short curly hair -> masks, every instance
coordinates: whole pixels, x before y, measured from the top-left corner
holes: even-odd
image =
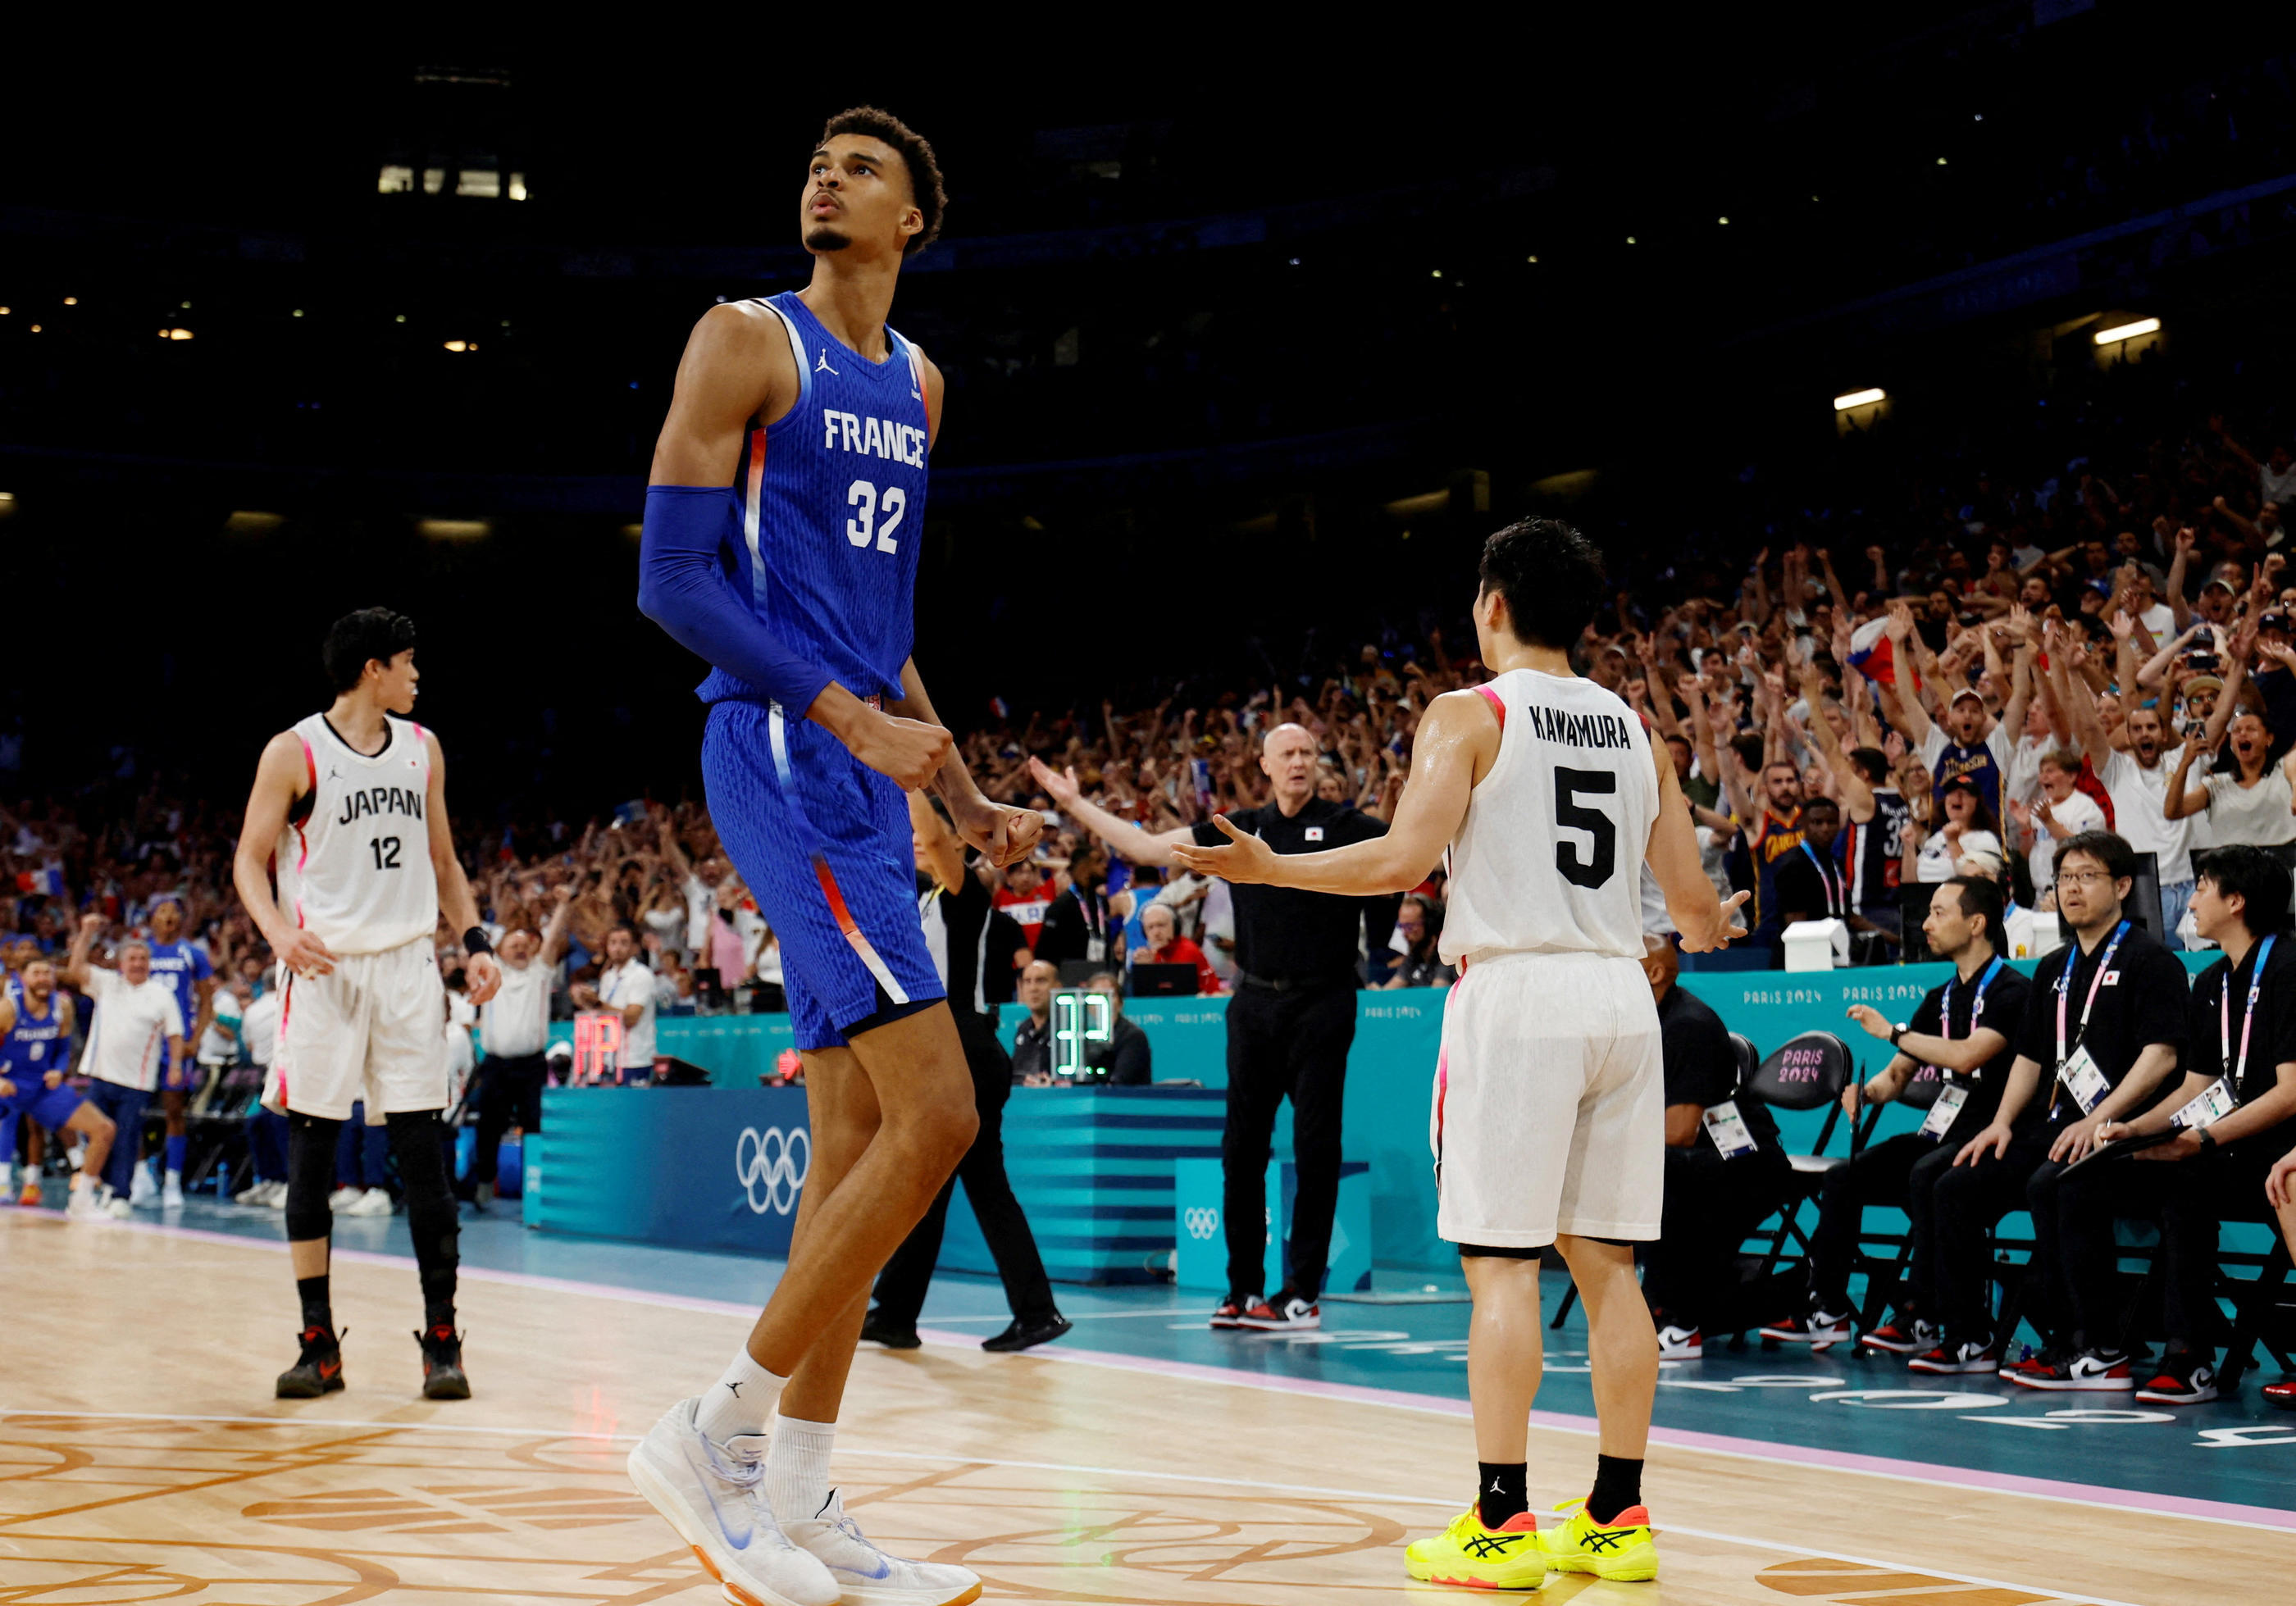
[[[905,255],[920,250],[938,237],[947,201],[941,173],[931,143],[892,114],[876,107],[865,105],[849,108],[829,118],[819,141],[824,145],[837,135],[858,135],[881,140],[900,154],[910,179],[914,201],[921,212],[923,227],[906,242]]]

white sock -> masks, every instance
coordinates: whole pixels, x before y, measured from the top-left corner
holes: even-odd
[[[751,1358],[744,1347],[722,1375],[703,1395],[697,1414],[697,1425],[709,1438],[721,1444],[735,1436],[763,1434],[786,1380],[767,1371]]]
[[[775,1421],[767,1457],[765,1485],[767,1498],[777,1519],[784,1522],[815,1519],[826,1507],[830,1495],[830,1461],[836,1423],[804,1421],[782,1414]]]

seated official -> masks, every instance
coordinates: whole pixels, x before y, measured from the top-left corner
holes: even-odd
[[[1113,971],[1095,972],[1086,982],[1086,989],[1107,996],[1110,1001],[1111,1034],[1107,1043],[1087,1042],[1084,1053],[1086,1073],[1077,1078],[1121,1086],[1148,1086],[1152,1078],[1151,1045],[1144,1029],[1125,1016],[1120,979]]]
[[[2057,1182],[2067,1168],[2095,1148],[2101,1127],[2144,1110],[2179,1064],[2186,1037],[2189,990],[2183,964],[2123,912],[2134,883],[2135,855],[2124,839],[2109,832],[2079,832],[2061,845],[2055,862],[2058,911],[2074,938],[2039,962],[2018,1040],[2018,1056],[1992,1121],[1957,1152],[1952,1169],[1936,1181],[1935,1273],[1939,1310],[1958,1355],[1965,1343],[1980,1345],[1965,1357],[1973,1364],[2010,1336],[1995,1332],[1987,1305],[1986,1232],[2021,1202],[2032,1217],[2036,1244],[2027,1275],[2026,1314],[2048,1340],[2042,1354],[2000,1368],[2003,1377],[2042,1389],[2130,1388],[2128,1356],[2082,1330],[2066,1301]]]
[[[1139,919],[1145,944],[1133,958],[1133,963],[1147,964],[1190,964],[1196,971],[1196,992],[1201,996],[1218,994],[1218,979],[1200,947],[1192,939],[1177,935],[1176,913],[1168,904],[1152,903],[1140,912]]]
[[[1443,922],[1442,905],[1432,898],[1412,894],[1401,899],[1394,934],[1404,946],[1388,978],[1378,986],[1386,989],[1423,987],[1447,987],[1456,979],[1456,970],[1440,959],[1439,944]]]
[[[1664,1081],[1666,1162],[1660,1236],[1644,1248],[1644,1292],[1657,1325],[1663,1360],[1700,1359],[1705,1332],[1735,1332],[1744,1323],[1738,1310],[1739,1250],[1743,1239],[1783,1201],[1790,1184],[1791,1165],[1768,1109],[1740,1092],[1738,1061],[1724,1023],[1710,1007],[1677,985],[1677,956],[1669,938],[1646,936],[1644,968],[1658,1003]]]
[[[2100,1128],[2103,1141],[2177,1130],[2171,1142],[2085,1168],[2061,1184],[2059,1210],[2067,1281],[2081,1329],[2109,1352],[2132,1348],[2121,1326],[2124,1299],[2116,1282],[2113,1221],[2123,1217],[2156,1217],[2160,1221],[2167,1350],[2136,1394],[2147,1403],[2190,1404],[2218,1397],[2212,1331],[2218,1322],[2213,1292],[2219,1226],[2225,1217],[2256,1219],[2267,1210],[2266,1178],[2296,1135],[2296,938],[2286,930],[2292,874],[2267,848],[2234,845],[2199,856],[2190,908],[2198,935],[2221,946],[2225,955],[2196,979],[2190,998],[2190,1038],[2182,1083],[2142,1116]]]
[[[1047,961],[1031,961],[1021,972],[1017,987],[1018,999],[1027,1012],[1017,1028],[1011,1053],[1013,1081],[1018,1085],[1044,1086],[1051,1083],[1051,996],[1057,984],[1057,968]]]
[[[1862,1337],[1866,1348],[1914,1356],[1913,1367],[1934,1372],[1990,1371],[1997,1364],[1985,1354],[1989,1335],[1941,1331],[1933,1282],[1936,1185],[1964,1143],[1991,1123],[2015,1058],[2014,1045],[2028,1006],[2029,983],[1997,954],[1994,938],[2004,916],[2000,887],[1988,878],[1958,877],[1937,886],[1922,928],[1931,952],[1956,965],[1955,977],[1930,991],[1906,1023],[1893,1024],[1870,1005],[1852,1005],[1848,1015],[1872,1036],[1891,1042],[1896,1051],[1887,1066],[1862,1086],[1843,1090],[1844,1113],[1855,1122],[1861,1102],[1883,1105],[1898,1098],[1920,1067],[1933,1066],[1947,1078],[1921,1127],[1871,1145],[1824,1177],[1808,1264],[1808,1307],[1790,1322],[1763,1328],[1763,1336],[1790,1341],[1833,1344],[1850,1338],[1849,1284],[1855,1265],[1864,1209],[1869,1204],[1901,1205],[1909,1217],[1909,1284],[1897,1299],[1896,1318]]]

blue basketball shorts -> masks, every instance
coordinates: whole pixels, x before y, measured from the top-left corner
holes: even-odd
[[[728,700],[710,706],[701,758],[709,813],[725,849],[780,943],[795,1045],[800,1051],[845,1046],[847,1031],[882,1012],[906,1009],[946,996],[923,938],[906,799],[896,783],[857,761],[836,737],[808,719],[785,716],[778,706]]]
[[[28,1117],[47,1131],[61,1131],[85,1101],[82,1094],[66,1082],[52,1089],[45,1087],[40,1071],[0,1070],[0,1074],[17,1085],[17,1093],[0,1099],[0,1124],[6,1124],[18,1116]],[[13,1159],[12,1151],[0,1159]]]

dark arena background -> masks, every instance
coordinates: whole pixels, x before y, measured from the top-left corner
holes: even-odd
[[[1697,954],[1646,884],[1652,987],[1718,1018],[1706,1082],[1665,1028],[1669,1117],[1743,1104],[1771,1191],[1670,1197],[1640,1275],[1661,1335],[1648,1472],[1656,1580],[1582,1567],[1547,1598],[1743,1605],[1790,1598],[1925,1606],[2285,1602],[2296,1574],[2296,1296],[2266,1166],[2296,1147],[2296,577],[2278,498],[2296,495],[2296,29],[2257,7],[2043,0],[1828,9],[138,17],[0,45],[0,967],[12,997],[41,957],[72,971],[70,1087],[101,1088],[87,1023],[176,899],[213,985],[184,996],[193,1100],[132,1105],[111,1180],[89,1184],[84,1132],[0,1102],[0,1602],[708,1602],[722,1597],[623,1463],[672,1393],[702,1389],[789,1266],[797,1200],[825,1147],[780,941],[704,797],[704,665],[638,610],[649,469],[687,336],[719,304],[801,289],[806,160],[825,118],[880,105],[931,140],[947,177],[941,234],[907,259],[889,319],[946,381],[919,556],[914,661],[984,791],[1046,821],[1039,850],[980,884],[978,1011],[999,1073],[976,1090],[1004,1173],[960,1173],[943,1241],[909,1254],[930,1293],[904,1320],[880,1284],[837,1445],[839,1487],[872,1540],[976,1574],[984,1602],[1427,1602],[1404,1547],[1450,1521],[1466,1491],[1471,1305],[1457,1246],[1438,1233],[1428,1120],[1458,965],[1442,957],[1448,861],[1412,890],[1345,908],[1355,1031],[1318,1073],[1305,1027],[1241,1047],[1242,899],[1135,849],[1220,812],[1277,815],[1259,754],[1283,720],[1308,726],[1315,807],[1394,820],[1431,695],[1488,682],[1471,610],[1495,531],[1566,520],[1606,560],[1601,609],[1571,651],[1672,746],[1717,891],[1742,890],[1755,939]],[[319,646],[350,610],[388,607],[420,629],[418,717],[451,771],[455,843],[490,943],[440,927],[451,994],[446,1118],[472,1398],[441,1404],[403,1335],[421,1245],[406,1209],[420,1178],[347,1125],[335,1151],[332,1308],[348,1389],[274,1397],[292,1327],[284,1138],[258,1102],[275,948],[233,889],[231,861],[266,741],[329,703]],[[1987,1323],[1958,1374],[1917,1369],[1970,1338],[1934,1323],[1915,1044],[1972,1039],[1932,883],[1974,878],[1992,913],[1986,951],[2045,979],[2075,914],[2051,865],[2082,851],[2042,816],[2111,823],[2138,855],[2125,904],[2193,979],[2161,1012],[2187,1039],[2161,1098],[2226,1069],[2243,996],[2257,1014],[2239,1193],[2198,1228],[2133,1190],[2093,1202],[2059,1276],[2051,1200],[2020,1187],[1962,1235]],[[1602,1344],[1551,1250],[1546,1379],[1529,1428],[1528,1500],[1560,1532],[1554,1502],[1586,1490]],[[548,972],[547,1049],[481,1019],[466,996],[477,948],[524,942]],[[1288,1318],[1299,1220],[1335,1192],[1328,1259]],[[1059,1313],[999,1279],[1015,1230],[1039,1248]],[[1267,1145],[1266,1287],[1237,1288]],[[620,963],[652,973],[642,1023],[607,996]],[[1342,1164],[1294,1136],[1327,1098]],[[1211,1320],[1215,1300],[1269,1296],[1258,1327]],[[846,1595],[853,1606],[948,1606],[970,1595]],[[1817,1092],[1781,1086],[1782,1055],[1813,1055]],[[1286,1055],[1255,1115],[1252,1052]]]

